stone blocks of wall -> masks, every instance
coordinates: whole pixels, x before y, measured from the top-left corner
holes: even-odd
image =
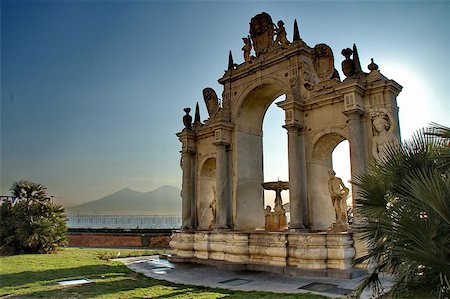
[[[188,232],[177,231],[173,233],[170,245],[177,257],[194,258],[201,260],[220,261],[241,264],[284,267],[289,266],[304,270],[323,270],[330,269],[347,270],[351,268],[351,262],[355,254],[351,233],[338,233],[326,232],[320,233],[278,232],[254,232],[250,233],[240,232],[222,232],[218,231]]]

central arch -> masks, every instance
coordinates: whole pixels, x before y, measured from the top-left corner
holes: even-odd
[[[233,143],[235,146],[233,161],[235,161],[232,168],[233,174],[233,198],[235,199],[233,205],[233,221],[237,230],[244,230],[264,227],[264,200],[262,184],[264,179],[263,158],[263,123],[264,117],[269,107],[277,98],[285,93],[285,85],[281,82],[277,80],[271,79],[260,85],[256,86],[250,86],[249,91],[242,96],[239,106],[234,112],[235,124],[235,129],[233,139]]]

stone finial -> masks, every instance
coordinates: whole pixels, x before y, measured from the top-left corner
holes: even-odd
[[[234,63],[232,53],[230,49],[229,54],[228,62],[228,66],[227,70],[232,70],[234,67]]]
[[[353,44],[353,57],[355,68],[355,74],[362,73],[362,69],[361,66],[357,49],[356,44]]]
[[[199,104],[197,101],[196,105],[194,119],[194,123],[198,123],[202,122],[200,120],[200,118]]]
[[[378,66],[376,63],[375,64],[373,58],[371,58],[371,62],[368,66],[368,68],[371,72],[373,71],[377,71],[379,67]]]
[[[183,122],[186,129],[191,130],[192,128],[192,116],[190,115],[189,114],[191,110],[191,108],[185,108],[183,109],[186,114],[183,118]]]
[[[355,65],[353,59],[350,58],[350,57],[353,53],[353,52],[350,48],[346,48],[341,51],[341,53],[345,58],[345,59],[341,64],[342,70],[344,74],[347,78],[353,76],[355,73]]]
[[[301,40],[298,27],[296,18],[294,21],[294,26],[293,41],[294,42],[298,40]]]

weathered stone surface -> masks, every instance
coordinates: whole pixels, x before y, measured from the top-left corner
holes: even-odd
[[[250,34],[243,49],[245,61],[237,65],[231,60],[231,65],[219,81],[223,86],[222,101],[209,88],[206,99],[209,117],[205,123],[197,122],[190,125],[189,118],[185,118],[185,128],[177,135],[182,143],[183,196],[183,233],[175,233],[170,245],[182,256],[227,262],[266,265],[294,266],[303,269],[347,269],[355,249],[360,253],[364,248],[347,240],[351,235],[339,236],[340,244],[326,234],[337,220],[328,189],[328,172],[332,167],[332,152],[341,141],[348,140],[350,145],[350,158],[352,179],[365,170],[370,161],[377,158],[388,140],[399,139],[400,133],[396,98],[402,88],[398,83],[383,76],[374,63],[369,66],[370,74],[362,72],[356,45],[343,51],[345,59],[342,65],[347,78],[342,82],[336,74],[332,49],[324,43],[311,47],[301,40],[297,31],[292,43],[286,42],[279,22],[277,35],[270,15],[262,13],[251,19]],[[286,235],[286,245],[279,245],[284,241],[272,239],[273,235],[252,235],[261,230],[281,230],[285,228],[282,215],[265,222],[263,190],[263,120],[268,107],[282,94],[286,99],[276,105],[285,111],[286,136],[280,136],[280,142],[288,142],[290,222]],[[370,117],[377,111],[382,111],[389,117],[381,119]],[[341,230],[348,224],[340,223],[334,230]],[[251,55],[252,45],[257,56]],[[352,194],[358,190],[352,185]],[[358,215],[356,210],[354,218],[358,222]],[[309,235],[305,232],[319,232]]]

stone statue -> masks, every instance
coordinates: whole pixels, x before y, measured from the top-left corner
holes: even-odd
[[[372,126],[376,132],[376,136],[375,133],[372,140],[372,154],[376,161],[381,161],[386,153],[386,149],[389,144],[394,145],[398,145],[399,142],[397,136],[393,134],[390,130],[391,126],[389,117],[386,112],[380,111],[373,111],[371,114]]]
[[[271,16],[265,12],[262,12],[251,19],[250,24],[250,30],[249,32],[252,40],[253,46],[255,50],[256,56],[259,56],[260,54],[267,53],[269,49],[273,46],[273,39],[275,31],[273,22]]]
[[[243,54],[245,63],[249,63],[251,59],[250,55],[252,48],[252,46],[250,36],[242,38],[244,45],[242,49],[243,50]]]
[[[209,206],[209,207],[211,210],[212,215],[212,219],[209,226],[209,229],[213,229],[215,225],[216,219],[216,191],[215,186],[212,186],[213,194],[213,199]]]
[[[333,226],[339,230],[347,230],[348,226],[347,221],[348,223],[347,214],[347,207],[346,200],[349,194],[349,190],[344,184],[341,178],[334,176],[337,174],[333,170],[329,170],[328,173],[329,177],[328,184],[328,188],[334,209],[335,209],[336,222]]]
[[[206,87],[208,88],[203,89],[203,96],[207,109],[209,116],[210,117],[214,116],[219,110],[219,101],[216,93],[212,88]]]
[[[284,22],[281,20],[277,22],[278,27],[276,27],[276,38],[275,43],[280,45],[282,49],[287,49],[290,44],[291,43],[287,40],[285,27],[284,26]]]
[[[270,205],[266,205],[266,207],[264,211],[265,216],[270,216],[271,214],[271,207]]]
[[[183,118],[183,122],[186,129],[191,130],[192,128],[192,116],[189,115],[189,114],[191,110],[190,108],[185,108],[183,109],[186,114]]]

